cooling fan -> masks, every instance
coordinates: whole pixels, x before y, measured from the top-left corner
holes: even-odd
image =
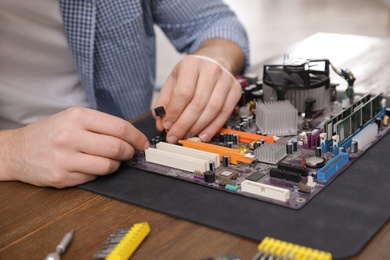
[[[330,61],[325,59],[323,60],[301,60],[280,65],[264,65],[263,82],[263,97],[264,101],[273,101],[288,100],[295,107],[296,107],[299,113],[305,113],[306,105],[308,102],[312,106],[311,110],[313,113],[323,111],[329,104],[331,97],[331,87],[329,73],[329,69]]]

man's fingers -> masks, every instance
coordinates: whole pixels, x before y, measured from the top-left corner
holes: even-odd
[[[60,182],[53,182],[49,184],[44,185],[40,185],[38,184],[36,185],[43,186],[47,186],[47,185],[61,189],[62,188],[79,185],[79,184],[88,182],[96,179],[97,177],[96,175],[92,175],[76,172],[71,172],[73,173],[68,173],[65,180]]]
[[[116,171],[119,167],[121,163],[120,161],[107,158],[88,154],[78,153],[74,153],[72,163],[69,167],[69,172],[77,172],[86,174],[91,175],[96,175],[98,176],[110,174]]]
[[[225,77],[225,79],[219,81],[215,87],[213,92],[205,109],[202,114],[198,117],[196,121],[189,130],[186,137],[190,137],[197,134],[207,126],[213,122],[218,116],[221,116],[221,111],[224,105],[224,103],[228,102],[227,96],[228,94],[227,90],[229,89],[232,82],[229,77]]]
[[[190,103],[194,96],[198,79],[199,74],[198,69],[198,65],[199,61],[195,57],[190,59],[186,59],[185,64],[181,62],[177,66],[174,71],[172,75],[177,80],[173,80],[169,83],[174,85],[169,85],[167,89],[172,89],[170,97],[168,102],[165,107],[166,113],[162,121],[163,129],[170,129],[173,124],[177,121],[188,104]],[[161,93],[165,95],[165,92]]]
[[[237,85],[233,87],[232,91],[230,91],[223,106],[218,115],[210,124],[199,133],[199,137],[205,142],[209,141],[219,130],[226,122],[231,114],[234,108],[235,107],[230,104],[237,104],[237,103],[240,98],[241,93],[240,90],[240,86]]]
[[[111,136],[124,140],[132,146],[137,150],[143,150],[148,147],[148,140],[145,135],[128,122],[122,119],[100,112],[89,109],[79,108],[72,108],[67,111],[69,114],[70,120],[77,120],[82,121],[84,126],[85,130],[93,132],[100,134]]]
[[[134,148],[130,144],[123,140],[118,138],[106,135],[88,132],[89,133],[84,134],[78,138],[78,141],[76,141],[76,147],[77,151],[87,154],[103,157],[120,161],[128,160],[132,158],[134,154]]]
[[[211,75],[207,73],[203,73],[199,78],[198,83],[197,81],[196,91],[191,101],[187,106],[182,112],[180,116],[177,120],[169,130],[167,137],[168,142],[175,142],[179,139],[183,138],[191,128],[197,121],[201,116],[208,105],[210,97],[215,92],[214,85],[218,82],[218,77],[211,77]],[[222,101],[218,100],[217,102],[221,103]],[[222,100],[225,98],[222,95]]]

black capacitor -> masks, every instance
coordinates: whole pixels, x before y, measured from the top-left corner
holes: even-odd
[[[254,99],[256,99],[256,101],[262,101],[263,99],[263,90],[254,90],[256,91],[252,91],[252,93],[251,93]]]
[[[253,126],[253,116],[249,116],[248,119],[247,125],[249,129],[250,128]]]
[[[242,123],[239,123],[241,130],[242,131],[244,131],[246,127],[246,123],[244,122],[240,122]]]
[[[167,131],[162,131],[160,137],[160,141],[166,142],[166,139]]]
[[[357,153],[358,151],[358,143],[357,141],[353,141],[351,142],[350,151],[352,153]]]
[[[229,148],[233,148],[233,142],[231,141],[232,142],[227,142],[227,147]]]
[[[150,145],[151,147],[155,147],[156,143],[156,139],[154,138],[153,137],[150,141]]]
[[[232,140],[232,133],[227,133],[225,136],[226,143],[227,142],[231,142]]]
[[[346,151],[347,150],[343,147],[341,145],[338,150],[339,154],[341,152],[345,153]]]
[[[244,122],[245,123],[245,127],[248,128],[250,128],[249,120],[248,118],[244,119],[243,123]]]
[[[210,183],[216,182],[215,181],[216,179],[216,175],[214,171],[208,171],[204,172],[204,178],[205,182]]]
[[[232,142],[233,140],[233,145],[238,145],[239,139],[239,135],[237,134],[233,134],[233,138]]]
[[[209,161],[209,170],[211,171],[215,171],[215,165],[214,161]]]
[[[258,135],[263,135],[262,132],[263,131],[257,130],[256,133]]]
[[[288,154],[292,154],[293,152],[293,144],[290,142],[289,141],[286,145],[286,153]]]
[[[320,147],[316,147],[315,154],[316,157],[322,157],[322,148]]]
[[[223,167],[229,167],[230,165],[230,156],[228,155],[223,155],[222,159],[223,165]]]
[[[240,125],[236,125],[235,128],[235,130],[240,131],[241,131],[241,126]]]
[[[224,143],[226,141],[225,134],[224,133],[220,133],[219,136],[219,142]]]
[[[262,143],[260,142],[262,141],[256,141],[254,145],[254,149],[256,149],[260,147]]]
[[[297,140],[294,139],[292,142],[293,146],[293,150],[295,153],[298,149],[298,144]]]
[[[381,118],[377,118],[376,117],[375,122],[378,126],[379,129],[382,125],[382,119]]]
[[[261,144],[265,144],[265,139],[262,139],[260,140]]]

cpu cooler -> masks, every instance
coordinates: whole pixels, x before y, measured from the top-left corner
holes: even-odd
[[[310,102],[312,106],[312,112],[320,112],[326,108],[330,102],[331,94],[329,71],[330,61],[325,59],[323,60],[308,60],[291,62],[281,65],[264,65],[263,82],[263,101],[275,101],[286,100],[290,101],[293,106],[296,107],[299,113],[304,113],[306,108],[307,102]]]

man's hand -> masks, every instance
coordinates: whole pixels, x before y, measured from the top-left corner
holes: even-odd
[[[164,129],[169,130],[167,134],[167,141],[171,143],[176,143],[179,139],[186,138],[199,134],[199,137],[205,142],[209,141],[228,119],[241,96],[241,87],[230,72],[241,71],[244,63],[244,56],[240,48],[234,44],[226,40],[220,39],[215,39],[204,43],[198,51],[193,55],[189,55],[176,65],[164,86],[156,102],[155,107],[164,106],[166,113],[163,118],[156,118],[156,128],[161,131]]]
[[[128,122],[119,118],[94,110],[83,108],[72,108],[19,129],[0,131],[0,138],[2,142],[0,149],[1,160],[0,171],[0,180],[18,180],[40,186],[53,186],[59,188],[76,185],[90,181],[101,175],[109,174],[117,170],[122,160],[128,160],[132,158],[135,150],[143,150],[149,146],[148,140],[144,135]]]

